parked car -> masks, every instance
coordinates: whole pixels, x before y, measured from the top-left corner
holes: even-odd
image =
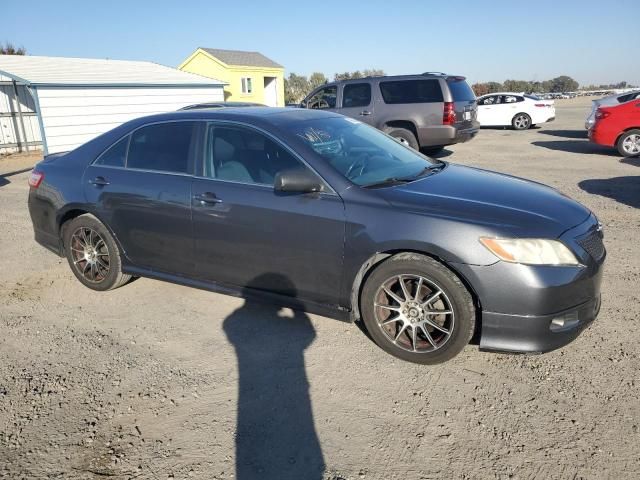
[[[357,119],[381,130],[414,149],[422,148],[424,152],[432,154],[442,150],[445,146],[470,140],[477,134],[479,127],[476,117],[476,98],[464,77],[439,73],[426,73],[421,75],[391,76],[370,77],[329,83],[318,88],[310,93],[301,104],[303,108],[327,110]]]
[[[228,102],[224,101],[222,102],[208,102],[190,105],[179,109],[180,110],[206,109],[211,108],[222,108],[245,107],[265,107],[266,105],[250,102]]]
[[[606,107],[600,106],[596,112],[594,125],[589,131],[589,137],[591,141],[597,144],[609,146],[617,148],[620,155],[627,157],[640,155],[640,98],[619,105]]]
[[[622,94],[613,95],[592,101],[592,109],[585,122],[585,129],[589,130],[595,123],[595,119],[596,113],[599,107],[604,107],[618,105],[636,99],[640,99],[640,89],[635,91],[629,92]]]
[[[506,92],[489,94],[478,98],[478,112],[477,117],[481,126],[511,126],[517,130],[525,130],[535,125],[555,120],[555,103],[551,100],[544,100],[535,95],[519,93]]]
[[[374,341],[386,351],[405,360],[427,364],[445,361],[460,352],[477,331],[482,349],[544,352],[568,343],[596,318],[600,304],[600,284],[605,253],[600,225],[590,210],[548,186],[500,174],[430,159],[360,121],[329,112],[279,107],[180,111],[132,120],[64,155],[45,158],[31,174],[28,204],[37,242],[67,259],[73,274],[86,287],[100,292],[121,286],[137,275],[271,302],[345,320],[362,320]]]

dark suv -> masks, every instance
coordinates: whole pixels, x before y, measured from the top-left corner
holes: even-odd
[[[372,125],[415,149],[421,149],[426,153],[436,153],[445,146],[470,140],[479,132],[479,124],[476,118],[477,110],[476,97],[466,81],[465,77],[434,73],[427,73],[420,75],[370,77],[336,82],[323,85],[309,94],[300,105],[304,108],[323,109],[342,114]]]

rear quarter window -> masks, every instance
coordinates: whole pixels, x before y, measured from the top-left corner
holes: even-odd
[[[96,165],[100,165],[120,167],[124,167],[126,159],[129,136],[126,136],[110,147],[99,156],[95,162]]]
[[[448,80],[447,83],[451,92],[452,97],[454,101],[472,101],[476,100],[475,94],[471,88],[465,80]]]
[[[388,81],[380,82],[380,89],[383,99],[386,104],[402,104],[425,103],[444,102],[443,96],[439,81],[436,79],[426,79],[424,80],[408,80]]]

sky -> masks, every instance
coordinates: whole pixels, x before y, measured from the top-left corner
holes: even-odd
[[[23,2],[2,0],[0,31],[0,41],[25,47],[31,55],[147,60],[175,67],[198,47],[259,51],[285,67],[286,71],[304,75],[319,71],[332,78],[334,73],[372,68],[383,69],[388,75],[438,71],[466,76],[471,82],[512,79],[543,81],[560,75],[570,75],[582,85],[616,83],[623,80],[640,85],[640,64],[636,51],[640,46],[640,28],[637,21],[637,0],[610,0],[606,2],[592,0],[484,1],[323,0],[312,2],[300,0],[182,1],[147,0],[75,1],[68,0]]]

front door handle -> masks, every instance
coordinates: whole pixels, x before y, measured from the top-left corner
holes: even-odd
[[[205,193],[198,194],[193,197],[194,199],[202,205],[209,204],[215,204],[222,203],[222,200],[218,198],[217,197],[213,192],[203,192]]]
[[[97,177],[90,181],[89,183],[90,183],[95,186],[104,186],[109,185],[109,183],[105,178],[101,176],[97,176]]]
[[[367,116],[372,114],[372,112],[365,110],[361,112],[360,113],[359,115],[363,116]]]

